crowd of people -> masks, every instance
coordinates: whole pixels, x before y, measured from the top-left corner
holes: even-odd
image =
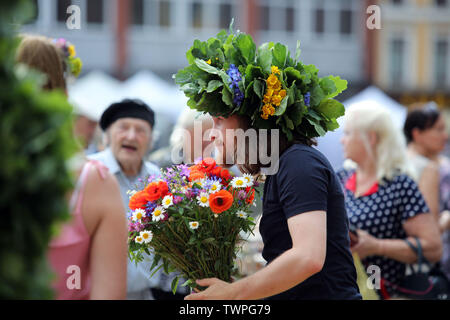
[[[315,269],[299,264],[305,271],[296,278],[313,287],[324,280],[315,276],[322,269],[331,274],[337,269],[348,270],[349,279],[328,277],[331,284],[339,283],[341,295],[334,298],[358,298],[358,293],[352,284],[351,255],[344,250],[348,238],[352,239],[351,253],[360,259],[364,266],[375,265],[381,269],[382,285],[376,292],[382,300],[397,296],[396,289],[406,275],[406,266],[417,262],[417,253],[409,246],[420,244],[425,258],[450,278],[450,160],[442,155],[448,137],[443,116],[437,108],[428,106],[415,108],[409,112],[402,132],[395,127],[387,110],[356,106],[346,111],[345,131],[341,141],[344,147],[346,161],[333,179],[323,185],[323,193],[316,192],[302,181],[294,180],[290,173],[300,163],[311,166],[310,171],[335,175],[322,154],[309,150],[315,141],[304,141],[295,148],[286,148],[280,168],[282,177],[266,179],[265,209],[270,208],[260,233],[278,232],[287,236],[280,240],[288,251],[290,246],[302,246],[305,242],[292,236],[292,241],[288,236],[292,227],[275,217],[278,200],[286,209],[327,211],[327,221],[323,215],[297,215],[298,220],[307,218],[319,226],[317,230],[332,224],[341,230],[347,230],[346,223],[354,228],[356,232],[348,234],[328,233],[334,245],[319,237],[314,240],[315,252],[327,253],[327,257],[317,257],[320,266]],[[75,117],[75,138],[84,142],[79,151],[82,155],[77,171],[77,182],[71,198],[72,219],[49,245],[49,260],[58,277],[54,287],[57,299],[182,299],[189,293],[181,286],[175,295],[170,292],[171,278],[161,271],[150,277],[151,254],[146,263],[136,265],[127,258],[127,229],[126,216],[128,211],[129,190],[148,176],[159,176],[159,168],[171,165],[178,150],[190,150],[181,154],[181,161],[191,164],[195,159],[195,144],[199,144],[202,153],[209,142],[204,133],[213,128],[220,130],[226,120],[199,113],[188,109],[179,119],[173,131],[169,146],[152,151],[155,114],[149,105],[131,98],[114,103],[105,110],[98,124],[104,136],[101,146],[91,144],[96,123],[81,115]],[[52,41],[44,37],[23,36],[16,60],[47,75],[46,90],[62,90],[67,92],[62,56]],[[275,297],[281,298],[319,298],[330,294],[330,290],[307,290],[285,283],[286,293]],[[83,270],[81,290],[68,289],[66,283],[68,265],[78,265]],[[275,269],[283,270],[278,258],[278,245],[264,247],[263,255]],[[195,135],[194,122],[201,123],[202,136]],[[336,204],[329,213],[330,206],[314,205],[327,202]],[[345,210],[338,205],[341,197],[343,192]],[[330,179],[323,174],[312,178],[318,180]],[[282,190],[283,196],[276,200],[278,189]],[[234,166],[233,170],[238,175],[241,168]],[[296,264],[290,260],[289,266],[296,269]],[[292,199],[301,200],[303,204],[293,203]],[[331,259],[341,265],[331,263]]]

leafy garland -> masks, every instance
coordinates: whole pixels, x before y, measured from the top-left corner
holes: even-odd
[[[66,196],[73,187],[73,178],[66,165],[66,161],[73,153],[75,147],[71,128],[72,110],[63,92],[44,92],[40,89],[45,80],[43,76],[15,66],[15,53],[19,41],[12,27],[12,16],[16,23],[23,18],[32,16],[33,8],[30,0],[0,1],[0,88],[0,187],[0,299],[45,299],[53,297],[50,283],[52,275],[48,268],[46,253],[50,239],[54,234],[55,223],[61,222],[69,217]]]
[[[345,111],[344,106],[334,98],[347,88],[347,81],[337,76],[318,77],[318,69],[313,65],[306,65],[299,61],[300,51],[298,41],[295,58],[291,58],[288,48],[280,43],[267,42],[257,48],[250,35],[232,31],[232,23],[229,31],[223,30],[214,37],[204,41],[196,40],[186,54],[189,65],[174,75],[175,81],[189,99],[187,104],[190,108],[216,116],[228,117],[235,114],[249,116],[253,128],[268,129],[281,129],[290,142],[297,136],[312,138],[325,135],[327,131],[332,131],[340,127],[336,119],[344,115]]]

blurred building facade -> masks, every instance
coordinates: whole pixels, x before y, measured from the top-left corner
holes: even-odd
[[[319,65],[320,73],[340,75],[356,87],[367,81],[364,69],[364,32],[365,6],[365,1],[355,0],[150,0],[35,0],[38,7],[36,19],[24,27],[24,32],[38,33],[53,37],[64,37],[76,44],[78,55],[83,59],[85,71],[99,69],[122,78],[127,77],[142,69],[149,69],[169,80],[171,75],[186,65],[185,53],[195,39],[205,40],[214,35],[221,29],[227,29],[233,17],[235,21],[235,29],[250,33],[254,38],[257,45],[267,41],[281,42],[288,45],[291,51],[295,51],[297,40],[301,40],[302,61]],[[81,28],[73,30],[67,29],[66,22],[70,15],[66,9],[71,5],[77,5],[81,10]]]
[[[378,0],[381,10],[382,22],[381,29],[375,32],[375,50],[373,83],[398,100],[404,105],[420,102],[434,101],[441,107],[450,108],[450,0]]]
[[[216,0],[34,0],[38,8],[36,19],[24,27],[25,32],[38,33],[53,37],[64,37],[76,44],[78,55],[83,58],[85,72],[98,69],[123,79],[143,69],[151,70],[170,82],[172,74],[186,65],[185,53],[195,39],[205,40],[214,35],[221,29],[227,29],[232,18],[236,19],[234,28],[253,35],[257,45],[269,41],[280,42],[288,45],[291,51],[295,50],[297,40],[301,40],[302,62],[319,65],[320,74],[335,74],[349,80],[349,88],[342,98],[347,98],[369,84],[376,85],[405,105],[413,102],[434,100],[441,106],[450,106],[450,0]],[[378,5],[381,10],[381,29],[369,30],[366,25],[369,14],[366,10],[372,4]],[[81,28],[73,30],[67,29],[66,22],[70,15],[66,9],[71,5],[77,5],[81,10]]]

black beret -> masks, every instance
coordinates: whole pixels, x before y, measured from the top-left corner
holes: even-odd
[[[152,128],[154,127],[155,119],[154,111],[146,104],[140,100],[130,99],[126,99],[122,101],[111,105],[103,112],[100,121],[100,126],[104,132],[109,126],[117,120],[121,118],[136,118],[144,120],[148,122]]]

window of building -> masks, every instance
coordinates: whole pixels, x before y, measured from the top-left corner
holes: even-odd
[[[159,6],[159,25],[163,27],[169,27],[171,24],[171,3],[168,1],[160,1]]]
[[[445,88],[447,81],[447,74],[449,54],[448,46],[448,42],[445,40],[440,40],[436,42],[435,49],[435,76],[436,86],[440,88]]]
[[[287,7],[285,10],[286,15],[286,19],[285,30],[289,32],[291,32],[295,31],[295,18],[296,12],[294,8],[292,7]]]
[[[342,9],[340,12],[340,27],[339,29],[341,34],[346,35],[348,35],[352,33],[353,24],[352,23],[353,18],[353,14],[352,10],[348,9]]]
[[[264,5],[259,7],[260,18],[259,19],[259,24],[260,30],[262,30],[266,31],[270,30],[270,7],[266,5]]]
[[[88,0],[87,2],[86,0],[87,10],[87,22],[90,23],[94,23],[99,24],[103,23],[104,19],[104,1],[102,0]]]
[[[193,2],[191,5],[191,26],[194,28],[202,28],[203,24],[203,4],[199,2]]]
[[[273,31],[290,32],[294,32],[296,28],[296,8],[293,1],[288,0],[280,1],[266,1],[262,0],[258,6],[259,18],[259,29],[263,31]]]
[[[130,15],[131,19],[131,24],[135,26],[141,26],[146,25],[154,27],[169,27],[173,24],[172,20],[173,2],[166,0],[132,0],[131,5]]]
[[[390,63],[391,79],[391,83],[397,85],[401,85],[403,82],[403,77],[404,69],[403,71],[404,59],[404,47],[405,45],[403,39],[395,39],[391,41],[390,50]]]
[[[325,30],[325,12],[323,8],[316,8],[314,12],[314,17],[313,21],[314,25],[313,28],[316,34],[323,34]]]
[[[219,28],[223,29],[227,29],[229,26],[233,17],[233,5],[230,3],[221,3],[219,7]]]
[[[143,25],[144,23],[144,0],[132,0],[131,3],[131,8],[130,12],[131,18],[131,24],[136,25]]]
[[[72,1],[70,0],[57,0],[56,4],[57,4],[56,10],[57,10],[56,16],[58,22],[64,22],[64,24],[69,16],[67,12],[67,8],[72,4]]]

